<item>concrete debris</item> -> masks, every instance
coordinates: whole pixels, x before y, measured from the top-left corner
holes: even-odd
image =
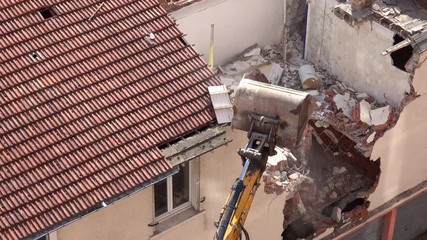
[[[357,103],[358,102],[354,99],[350,97],[350,93],[347,92],[343,95],[339,94],[335,95],[333,99],[338,109],[342,110],[345,116],[351,119],[353,110]]]
[[[374,141],[376,133],[377,132],[374,132],[370,135],[369,136],[366,141],[368,144],[369,144]]]
[[[278,85],[281,79],[282,74],[284,70],[279,64],[275,63],[273,63],[271,69],[267,75],[266,75],[268,80],[271,84]]]
[[[265,76],[268,81],[268,83],[270,83],[274,85],[278,85],[280,81],[284,70],[281,66],[280,64],[276,63],[273,62],[273,63],[261,66],[259,69],[260,72]]]
[[[264,191],[269,194],[275,193],[275,194],[279,195],[285,192],[290,192],[294,190],[306,177],[309,171],[304,171],[304,168],[300,167],[301,168],[296,167],[292,162],[298,161],[289,149],[276,147],[275,150],[277,152],[276,155],[269,157],[267,163],[265,172],[263,174],[262,180],[264,184]],[[288,160],[291,160],[290,164],[288,164]]]
[[[370,126],[374,126],[377,130],[381,130],[382,129],[387,128],[387,123],[390,117],[391,111],[391,107],[387,105],[387,106],[382,107],[375,109],[371,109],[372,107],[367,101],[363,100],[358,104],[358,108],[355,114],[355,115],[358,119],[364,123],[368,124]]]
[[[361,100],[365,99],[369,97],[367,93],[358,93],[356,96],[357,100]]]
[[[319,127],[328,128],[330,125],[328,123],[321,121],[316,121],[315,124],[315,126],[321,128]]]
[[[343,133],[356,143],[355,148],[367,157],[372,150],[374,140],[381,136],[390,126],[390,122],[395,111],[389,106],[385,104],[380,104],[371,96],[364,92],[360,92],[337,80],[327,72],[317,67],[311,63],[303,59],[302,51],[303,47],[302,37],[296,33],[287,40],[287,61],[283,60],[283,45],[274,45],[261,48],[256,44],[246,49],[246,51],[238,55],[237,59],[224,67],[224,76],[221,77],[228,89],[232,92],[236,89],[240,81],[244,76],[257,81],[266,82],[299,90],[304,90],[304,88],[313,88],[307,92],[315,97],[318,108],[315,112],[312,117],[315,121],[317,127],[321,124],[326,127],[331,126],[336,130]],[[335,138],[331,132],[324,132],[335,142],[341,140]],[[300,79],[318,79],[318,81],[314,80],[304,86],[305,82]],[[306,73],[305,77],[301,76],[300,72]],[[304,69],[304,66],[310,70],[300,71]],[[230,97],[233,98],[233,92]],[[372,135],[375,131],[376,135]]]
[[[341,208],[337,207],[334,207],[332,211],[331,217],[334,221],[339,222],[341,221],[342,217],[342,212]]]
[[[356,218],[364,217],[368,211],[369,203],[367,199],[377,186],[380,173],[379,161],[371,161],[370,157],[375,141],[384,134],[387,129],[391,127],[397,110],[384,103],[377,102],[375,98],[364,92],[361,92],[339,81],[333,76],[302,58],[303,43],[301,35],[294,35],[289,38],[287,42],[286,60],[283,59],[283,46],[279,45],[268,46],[260,49],[259,53],[255,46],[242,53],[239,58],[224,67],[224,83],[232,92],[244,76],[262,82],[268,82],[294,89],[305,91],[314,97],[318,107],[312,116],[307,129],[307,134],[298,148],[293,150],[276,148],[277,154],[269,158],[262,180],[265,193],[278,195],[289,192],[291,197],[286,203],[284,211],[284,232],[301,223],[307,224],[320,234],[328,228],[349,222],[353,224]],[[312,68],[308,70],[303,70],[305,65]]]
[[[369,125],[371,125],[371,118],[370,113],[371,107],[369,103],[367,101],[363,100],[359,103],[358,108],[359,106],[359,113],[355,115],[359,115],[358,116],[357,118],[361,121]]]
[[[244,53],[244,57],[259,56],[261,52],[261,48],[255,48],[246,53]]]
[[[244,61],[242,61],[238,60],[231,64],[228,64],[225,68],[226,73],[229,74],[244,72],[246,70],[251,66],[248,62]]]
[[[381,108],[375,109],[370,111],[371,121],[371,125],[378,126],[382,126],[386,124],[389,118],[391,111],[390,106],[386,106]]]
[[[308,64],[304,65],[302,65],[299,69],[298,74],[299,72],[299,76],[302,86],[303,89],[315,89],[319,87],[320,85],[320,80],[317,78],[316,73],[313,66]]]

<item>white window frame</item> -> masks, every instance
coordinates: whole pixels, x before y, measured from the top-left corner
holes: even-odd
[[[194,194],[195,188],[199,186],[197,173],[199,169],[200,165],[199,164],[199,159],[192,161],[188,161],[185,163],[189,165],[189,200],[181,205],[173,209],[173,191],[172,187],[173,185],[172,176],[166,179],[167,183],[167,212],[164,213],[156,217],[155,214],[155,204],[154,185],[153,188],[153,214],[155,222],[160,222],[177,214],[192,207],[193,207],[193,202],[195,197]],[[197,182],[195,185],[195,180]],[[194,177],[197,176],[197,178]]]

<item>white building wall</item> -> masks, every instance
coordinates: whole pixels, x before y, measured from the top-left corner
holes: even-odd
[[[284,19],[284,0],[202,0],[202,1],[171,13],[177,21],[179,29],[187,35],[186,40],[191,44],[195,44],[195,48],[199,53],[204,55],[204,58],[207,62],[210,41],[211,23],[215,24],[214,65],[224,64],[231,60],[234,56],[240,53],[245,49],[255,43],[257,43],[261,46],[265,46],[279,43],[281,39]]]
[[[387,132],[374,146],[372,157],[374,159],[381,157],[381,166],[382,174],[377,189],[370,197],[371,204],[370,208],[373,209],[388,201],[407,190],[416,186],[422,182],[427,180],[427,163],[426,159],[427,153],[427,140],[426,136],[427,130],[427,83],[427,65],[424,61],[427,57],[427,52],[423,52],[420,57],[422,64],[417,67],[414,74],[413,83],[416,93],[420,96],[404,108],[395,127]]]
[[[338,4],[336,0],[317,0],[309,2],[309,7],[306,43],[306,58],[315,64],[325,69],[340,80],[359,91],[363,91],[373,96],[378,100],[388,102],[395,107],[399,106],[406,92],[409,92],[410,88],[408,81],[409,73],[403,71],[393,66],[391,57],[380,55],[384,50],[392,46],[394,33],[386,28],[374,22],[366,21],[358,28],[351,26],[343,20],[338,18],[333,12],[333,7]]]

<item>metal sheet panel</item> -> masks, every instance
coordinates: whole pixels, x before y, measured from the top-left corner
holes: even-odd
[[[383,227],[384,218],[382,217],[373,221],[363,228],[357,231],[351,235],[343,239],[346,240],[380,240],[381,238]]]
[[[405,205],[399,208],[397,212],[396,223],[393,239],[398,240],[408,240],[413,239],[423,233],[427,231],[427,193],[424,193],[422,196],[418,197],[412,201]]]

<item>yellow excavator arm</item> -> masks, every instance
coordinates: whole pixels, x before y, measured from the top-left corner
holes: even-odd
[[[256,192],[265,169],[268,157],[274,155],[274,149],[276,145],[282,147],[289,147],[294,146],[300,141],[309,118],[315,107],[314,99],[306,93],[285,88],[244,79],[240,83],[235,95],[234,104],[235,113],[233,118],[232,127],[248,132],[249,141],[246,147],[238,151],[243,163],[243,169],[240,176],[233,185],[224,205],[221,211],[214,240],[236,240],[241,239],[242,232],[248,240],[249,235],[244,226]]]

